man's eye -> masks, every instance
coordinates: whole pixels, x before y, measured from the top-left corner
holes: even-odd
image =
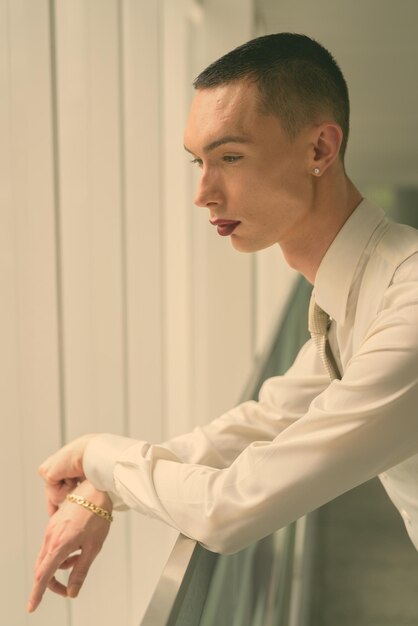
[[[195,158],[190,161],[193,164],[197,165],[198,167],[202,167],[203,163],[201,159],[197,158]]]
[[[227,163],[234,163],[242,159],[242,156],[234,155],[226,155],[222,157],[222,160]]]

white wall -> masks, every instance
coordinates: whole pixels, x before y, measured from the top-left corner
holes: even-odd
[[[272,269],[283,266],[276,251],[268,251],[257,258],[237,254],[208,227],[206,212],[192,208],[193,174],[181,144],[194,75],[212,59],[252,36],[251,0],[208,0],[202,4],[188,0],[0,0],[0,279],[2,303],[0,310],[0,380],[2,501],[0,599],[3,623],[18,626],[28,623],[38,625],[136,624],[176,535],[159,524],[132,514],[118,515],[102,554],[98,557],[79,600],[70,603],[49,593],[38,611],[28,618],[24,610],[32,579],[32,568],[46,522],[41,481],[35,476],[38,464],[66,440],[88,431],[109,431],[157,441],[209,420],[236,402],[256,354],[266,341],[289,290],[290,274]]]
[[[2,477],[1,554],[0,586],[2,619],[6,624],[25,624],[24,611],[32,565],[45,520],[42,487],[34,476],[39,460],[60,443],[61,433],[59,349],[57,304],[57,260],[54,194],[54,165],[51,120],[49,20],[48,2],[0,1],[0,119],[1,131],[0,152],[0,240],[1,276],[0,338],[1,352],[0,366],[1,438],[0,472]],[[55,598],[44,609],[43,623],[67,624],[67,606]]]

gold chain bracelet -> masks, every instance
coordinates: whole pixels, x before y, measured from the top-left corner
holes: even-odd
[[[113,521],[113,517],[110,512],[96,505],[85,498],[81,496],[74,494],[68,494],[65,498],[69,501],[80,505],[89,510],[96,515],[106,520],[110,523]]]

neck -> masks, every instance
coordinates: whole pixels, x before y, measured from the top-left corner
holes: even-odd
[[[309,210],[306,215],[303,226],[299,231],[297,239],[281,244],[283,254],[289,266],[301,273],[310,283],[314,284],[317,271],[326,252],[334,239],[344,224],[362,200],[361,194],[351,181],[346,176],[342,171],[339,179],[330,181],[325,176],[321,179],[315,180]]]

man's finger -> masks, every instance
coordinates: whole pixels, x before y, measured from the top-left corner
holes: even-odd
[[[69,543],[61,546],[59,550],[55,550],[51,551],[50,544],[47,536],[37,560],[37,564],[35,570],[35,580],[27,608],[28,612],[33,612],[40,603],[47,587],[52,580],[56,571],[60,565],[77,547]]]
[[[41,601],[47,587],[48,581],[49,580],[42,578],[39,573],[35,575],[35,580],[28,603],[27,608],[27,612],[31,613],[36,610]]]
[[[37,557],[34,568],[34,569],[35,574],[38,570],[40,565],[44,559],[48,549],[48,535],[46,534],[42,545]]]
[[[78,479],[69,479],[63,480],[51,484],[47,483],[45,485],[45,491],[47,502],[47,509],[49,518],[55,513],[56,513],[59,507],[64,501],[67,495],[75,489],[79,483]]]
[[[69,577],[67,588],[67,595],[72,598],[77,597],[87,575],[91,565],[97,553],[97,551],[90,550],[82,552],[77,561]]]
[[[35,575],[35,583],[34,583],[27,607],[27,611],[30,613],[34,612],[39,605],[47,588],[64,597],[67,597],[67,587],[58,581],[57,581],[55,577],[48,573],[49,570],[39,571],[39,568]],[[53,572],[58,568],[54,566]],[[51,570],[51,567],[47,568]]]
[[[57,594],[62,596],[63,597],[67,597],[67,587],[62,583],[57,580],[54,575],[54,577],[52,577],[48,583],[47,587],[52,591]]]

